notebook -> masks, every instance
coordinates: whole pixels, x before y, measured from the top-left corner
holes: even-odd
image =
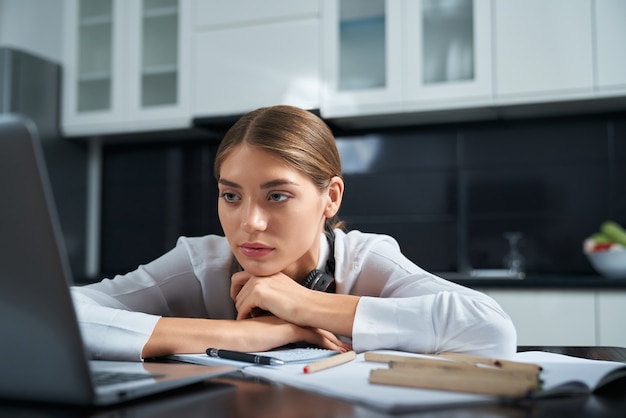
[[[67,256],[60,240],[60,231],[40,141],[34,124],[28,119],[15,115],[0,115],[0,333],[2,340],[0,347],[0,360],[2,364],[0,376],[0,398],[6,399],[88,405],[112,404],[198,382],[236,370],[228,366],[204,366],[147,362],[113,362],[88,360],[81,336],[69,289],[72,283]],[[95,374],[108,376],[123,374],[136,380],[99,386],[95,381]]]
[[[250,353],[255,355],[267,356],[281,360],[287,364],[304,364],[320,360],[338,354],[338,351],[315,347],[305,347],[288,345],[269,351]],[[230,365],[243,369],[249,367],[258,366],[255,364],[218,358],[210,357],[205,353],[193,353],[191,354],[176,354],[167,356],[168,359],[178,361],[196,364],[213,365]]]

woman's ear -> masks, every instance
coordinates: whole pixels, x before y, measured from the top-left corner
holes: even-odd
[[[331,218],[337,214],[341,206],[344,189],[344,183],[341,177],[336,176],[331,179],[328,187],[327,192],[329,199],[328,203],[325,209],[324,214],[326,218]]]

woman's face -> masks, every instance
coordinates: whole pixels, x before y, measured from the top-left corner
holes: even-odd
[[[288,164],[279,157],[255,147],[243,144],[232,150],[221,166],[218,180],[219,194],[218,211],[221,224],[232,251],[244,270],[255,276],[266,276],[281,272],[297,280],[302,280],[309,271],[315,268],[319,255],[319,239],[331,200],[329,193],[318,189],[310,178]]]

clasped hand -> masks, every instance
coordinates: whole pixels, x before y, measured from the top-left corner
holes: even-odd
[[[333,333],[323,329],[309,326],[304,319],[304,309],[313,309],[314,305],[312,299],[316,292],[302,286],[283,273],[277,273],[273,275],[262,277],[257,277],[243,271],[234,274],[231,279],[230,294],[238,311],[237,320],[243,320],[257,317],[262,314],[275,316],[279,320],[295,325],[298,334],[292,342],[305,341],[327,348],[342,351],[351,349],[350,345],[339,340]]]
[[[258,316],[258,312],[265,311],[294,324],[303,325],[298,317],[299,310],[307,296],[307,290],[289,277],[282,273],[277,273],[271,276],[259,277],[253,276],[245,271],[234,273],[231,279],[230,294],[238,311],[237,320]]]

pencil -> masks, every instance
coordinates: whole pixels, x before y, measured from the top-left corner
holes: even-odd
[[[472,364],[479,364],[488,365],[506,370],[512,370],[527,371],[531,373],[537,373],[541,371],[541,366],[536,364],[519,362],[508,360],[496,359],[460,353],[451,353],[446,352],[437,354],[440,357],[455,361],[464,362]]]
[[[481,375],[461,375],[436,372],[417,372],[403,371],[396,369],[375,369],[370,372],[369,382],[379,384],[451,391],[511,397],[525,397],[539,388],[538,382],[517,379],[504,375],[500,377]]]
[[[356,353],[353,351],[350,351],[343,353],[306,365],[303,370],[304,373],[311,373],[323,370],[339,365],[346,363],[356,358]]]

